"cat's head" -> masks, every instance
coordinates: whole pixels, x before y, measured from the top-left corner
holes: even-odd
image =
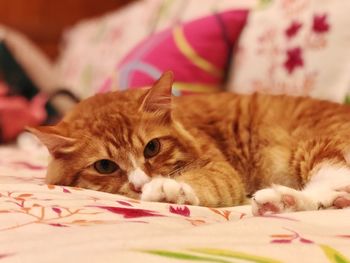
[[[47,183],[82,187],[114,193],[124,194],[135,197],[143,185],[156,176],[174,176],[182,168],[197,158],[198,152],[192,144],[193,140],[186,130],[172,117],[172,102],[171,89],[173,81],[173,76],[171,72],[166,72],[151,88],[130,90],[96,95],[81,102],[55,126],[44,126],[36,128],[29,128],[29,131],[36,135],[47,147],[52,157],[48,167],[47,178]]]

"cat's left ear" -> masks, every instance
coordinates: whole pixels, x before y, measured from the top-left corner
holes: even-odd
[[[172,90],[172,86],[174,81],[174,77],[172,71],[166,71],[155,83],[147,92],[142,102],[140,107],[140,111],[152,113],[166,113],[170,115],[171,104]]]
[[[41,126],[36,128],[30,127],[26,127],[26,131],[27,131],[35,135],[47,148],[52,156],[56,157],[63,154],[66,154],[73,151],[74,149],[75,144],[76,140],[75,139],[64,136],[60,130],[55,126]]]

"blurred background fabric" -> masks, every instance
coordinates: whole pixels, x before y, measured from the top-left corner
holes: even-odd
[[[55,1],[33,0],[29,2],[24,0],[16,0],[12,1],[0,0],[0,142],[11,142],[28,125],[39,125],[66,112],[71,103],[61,99],[49,101],[49,97],[61,89],[70,90],[69,86],[60,88],[57,74],[54,69],[54,64],[60,52],[62,44],[62,34],[64,30],[82,19],[99,15],[108,11],[116,9],[131,1],[121,0],[117,1],[105,0],[98,4],[94,1],[88,0],[81,1],[77,0],[73,1]]]
[[[97,16],[109,11],[118,9],[133,0],[105,0],[101,1],[89,0],[76,0],[72,1],[68,0],[55,1],[37,0],[13,0],[9,1],[5,0],[0,0],[0,23],[17,30],[27,36],[53,61],[57,58],[60,48],[62,33],[64,30],[81,20]]]
[[[308,96],[342,103],[349,101],[350,79],[350,30],[350,16],[346,13],[350,8],[350,2],[341,0],[193,0],[149,0],[127,1],[110,0],[100,1],[86,0],[51,2],[36,0],[29,2],[22,0],[7,1],[0,0],[0,36],[2,47],[0,56],[1,62],[0,76],[11,91],[17,90],[29,100],[42,93],[47,100],[46,107],[47,117],[60,116],[70,109],[77,99],[83,99],[97,93],[149,86],[166,70],[173,70],[175,77],[173,95],[184,95],[227,90],[240,93],[257,92],[298,96]],[[11,59],[15,68],[8,64]],[[19,76],[17,80],[8,76]],[[26,81],[20,83],[18,79]]]

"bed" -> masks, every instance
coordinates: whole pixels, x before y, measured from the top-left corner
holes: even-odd
[[[218,209],[161,203],[142,202],[121,196],[72,187],[48,185],[44,183],[45,172],[48,155],[44,148],[39,147],[35,149],[16,146],[0,147],[0,258],[1,262],[155,262],[318,262],[350,262],[350,209],[291,213],[258,217],[251,216],[250,205]]]

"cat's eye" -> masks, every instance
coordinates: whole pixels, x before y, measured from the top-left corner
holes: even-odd
[[[144,157],[148,159],[149,158],[151,158],[155,156],[159,153],[160,149],[160,144],[159,139],[155,138],[148,142],[144,149]]]
[[[110,174],[118,170],[119,168],[119,166],[114,162],[110,160],[106,159],[101,159],[103,160],[96,161],[93,166],[96,171],[101,174]]]

